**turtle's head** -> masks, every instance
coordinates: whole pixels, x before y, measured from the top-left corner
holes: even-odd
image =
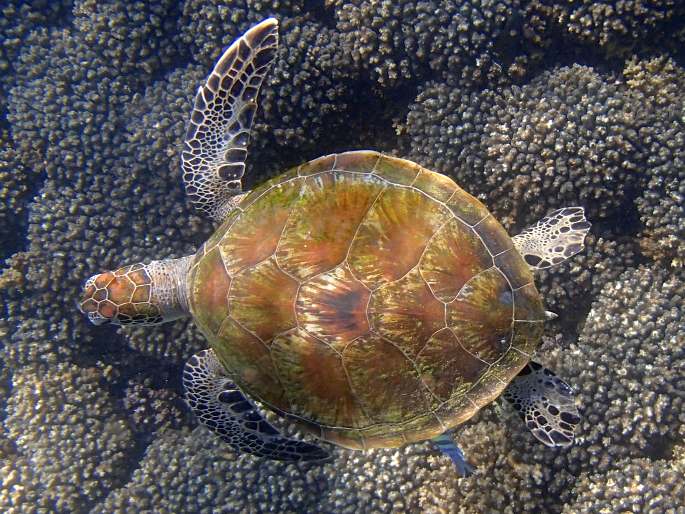
[[[160,261],[153,261],[148,264],[138,263],[95,275],[86,280],[78,307],[96,325],[111,323],[121,325],[152,325],[174,320],[185,316],[189,313],[187,301],[187,274],[192,256],[179,259],[171,259]]]

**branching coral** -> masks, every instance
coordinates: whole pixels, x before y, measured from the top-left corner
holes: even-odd
[[[582,0],[571,2],[560,0],[531,0],[526,7],[527,29],[542,38],[555,38],[559,31],[566,40],[591,48],[599,48],[608,56],[624,55],[636,46],[645,45],[660,37],[668,39],[670,34],[683,27],[682,16],[685,12],[685,7],[677,0],[620,0],[616,1],[600,0]]]
[[[615,213],[631,201],[646,158],[644,149],[639,143],[648,114],[641,104],[629,94],[624,86],[588,67],[575,65],[544,73],[525,86],[507,88],[499,94],[491,91],[463,96],[442,85],[435,85],[421,93],[408,118],[408,129],[412,138],[413,156],[453,176],[468,189],[484,198],[489,206],[509,225],[531,222],[553,209],[566,205],[578,204],[587,206],[589,218],[595,220]]]
[[[16,372],[13,377],[13,389],[7,405],[7,417],[4,422],[6,433],[15,442],[17,455],[11,459],[15,468],[13,472],[31,478],[33,490],[27,494],[39,496],[39,502],[50,505],[57,512],[75,512],[104,496],[108,490],[121,484],[127,474],[128,460],[136,448],[128,423],[115,406],[115,401],[101,384],[107,378],[96,369],[59,364],[46,373],[40,373],[30,370]],[[7,490],[3,512],[11,506],[20,508],[14,495]],[[22,491],[15,490],[21,499]]]
[[[152,438],[160,429],[177,429],[190,424],[191,414],[188,410],[182,398],[173,390],[153,387],[152,379],[148,378],[141,381],[130,379],[125,390],[124,407],[132,423],[132,428],[138,433],[141,438]]]
[[[613,468],[607,473],[588,474],[578,481],[574,490],[576,496],[575,500],[564,508],[564,514],[580,512],[639,512],[662,513],[676,512],[685,506],[685,489],[682,484],[682,478],[685,468],[683,460],[668,461],[660,460],[655,462],[648,459],[631,459],[617,462]]]
[[[326,474],[327,469],[320,466],[297,467],[271,461],[257,460],[247,456],[237,456],[225,447],[218,438],[213,438],[203,427],[190,432],[166,431],[161,433],[147,450],[130,481],[125,487],[112,491],[103,503],[95,508],[95,512],[122,513],[136,511],[213,513],[218,511],[231,512],[247,510],[282,512],[294,512],[315,509],[320,499],[317,491]]]
[[[360,67],[365,70],[371,80],[383,88],[389,88],[415,78],[441,77],[453,86],[503,82],[520,79],[530,66],[532,53],[522,31],[519,0],[480,0],[436,2],[351,1],[338,0],[333,2],[336,27],[342,35],[342,41]]]
[[[644,143],[649,149],[649,156],[646,162],[650,178],[637,202],[637,206],[643,226],[641,242],[644,252],[653,258],[681,267],[685,264],[685,71],[671,59],[659,57],[647,60],[630,59],[624,70],[624,75],[629,88],[639,94],[644,101],[652,105],[657,114],[651,133]]]
[[[34,300],[29,304],[21,303],[13,309],[17,314],[11,318],[13,344],[4,348],[8,361],[17,365],[83,355],[90,337],[79,319],[65,315],[66,303],[75,298],[82,280],[103,266],[116,266],[122,261],[150,258],[156,252],[189,253],[195,245],[179,233],[201,223],[187,208],[185,216],[178,211],[184,205],[181,185],[175,180],[169,180],[173,150],[139,139],[133,130],[138,103],[135,91],[142,87],[141,76],[112,74],[112,64],[100,51],[98,40],[88,43],[84,34],[65,30],[47,32],[38,30],[17,65],[21,77],[11,93],[10,114],[17,151],[34,158],[33,167],[40,162],[46,179],[29,217],[29,263],[27,271],[27,292]],[[156,158],[147,160],[137,150],[144,144],[151,146]],[[148,215],[151,210],[171,222],[161,226]],[[161,119],[156,133],[165,134],[168,128]],[[176,136],[183,131],[179,113]],[[67,302],[55,301],[62,296]]]
[[[624,272],[617,281],[606,286],[590,311],[578,343],[568,348],[555,350],[556,371],[576,387],[583,410],[583,421],[579,428],[579,440],[555,465],[575,473],[582,471],[602,472],[610,469],[617,459],[633,457],[665,458],[675,443],[682,443],[685,433],[685,344],[685,324],[682,320],[682,303],[685,298],[685,282],[682,275],[670,275],[663,271],[640,268]]]
[[[0,198],[4,199],[0,205],[0,259],[6,258],[14,251],[22,247],[25,243],[23,236],[26,229],[26,210],[29,178],[26,170],[20,161],[16,151],[12,148],[13,144],[7,130],[0,129]]]

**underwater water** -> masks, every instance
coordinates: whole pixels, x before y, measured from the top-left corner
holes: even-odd
[[[326,1],[16,1],[0,1],[0,433],[0,513],[154,512],[413,512],[486,513],[685,512],[685,420],[685,3],[670,0],[578,1],[554,0]],[[198,423],[184,403],[181,378],[184,362],[208,344],[189,319],[152,327],[93,326],[76,307],[84,279],[127,263],[191,255],[212,233],[214,225],[187,201],[181,180],[180,151],[195,93],[226,45],[269,15],[280,20],[280,46],[273,67],[260,92],[244,182],[247,190],[288,168],[325,154],[363,148],[406,158],[446,175],[482,201],[512,235],[559,207],[582,205],[592,226],[583,251],[561,265],[535,274],[545,308],[559,315],[547,324],[536,358],[574,387],[582,415],[573,446],[551,449],[537,442],[507,403],[498,399],[456,430],[455,438],[477,473],[464,479],[430,442],[362,452],[334,448],[331,463],[287,464],[240,455]]]

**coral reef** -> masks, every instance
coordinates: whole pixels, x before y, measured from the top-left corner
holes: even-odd
[[[682,458],[673,462],[661,461],[654,462],[647,459],[635,459],[617,462],[612,470],[605,474],[591,474],[583,477],[574,488],[576,497],[573,503],[566,506],[563,512],[568,514],[578,512],[652,512],[657,513],[676,512],[685,506],[685,489],[682,485],[681,477],[685,469],[685,463]]]
[[[682,272],[674,274],[659,269],[640,268],[624,272],[618,280],[607,285],[590,311],[578,343],[563,351],[556,350],[554,354],[559,359],[554,368],[576,386],[583,408],[584,419],[580,427],[581,439],[565,455],[567,462],[564,468],[572,472],[587,471],[599,472],[608,470],[618,458],[635,457],[666,458],[674,444],[681,443],[685,434],[685,344],[685,325],[681,318],[681,308],[685,293],[685,283]],[[586,365],[578,366],[579,361]]]
[[[25,243],[21,234],[25,231],[26,219],[26,199],[28,191],[28,179],[26,170],[19,161],[18,156],[12,147],[8,131],[0,129],[0,195],[3,199],[0,209],[0,259],[6,258],[14,251],[22,247]]]
[[[682,507],[683,442],[685,438],[685,325],[683,321],[685,238],[685,73],[682,66],[683,6],[674,1],[564,2],[555,0],[383,1],[121,1],[5,2],[0,11],[0,383],[0,509],[4,512],[256,511],[393,512],[580,512],[638,508],[655,512]],[[450,176],[482,200],[513,234],[560,205],[583,204],[594,225],[584,252],[562,266],[538,274],[538,283],[547,307],[561,315],[548,329],[538,358],[577,388],[584,415],[574,447],[551,450],[538,444],[511,410],[497,401],[460,429],[456,437],[479,473],[462,480],[429,443],[362,453],[336,449],[334,462],[321,466],[291,466],[237,455],[193,421],[181,401],[180,371],[184,360],[207,344],[190,322],[126,330],[90,326],[74,308],[81,282],[93,273],[128,262],[190,254],[213,230],[187,203],[180,180],[178,149],[196,89],[223,48],[250,25],[272,14],[280,19],[281,47],[262,94],[250,148],[248,188],[291,165],[330,152],[366,146],[407,157]]]
[[[561,32],[563,40],[580,46],[584,51],[598,49],[607,57],[622,56],[640,46],[648,46],[653,40],[658,38],[669,39],[672,35],[683,27],[683,17],[685,7],[678,0],[622,0],[616,1],[598,0],[583,0],[571,2],[560,0],[531,0],[526,7],[526,27],[539,38],[549,42]]]
[[[236,512],[244,510],[282,512],[304,512],[315,508],[320,498],[317,492],[326,475],[333,473],[333,469],[316,466],[298,468],[271,461],[261,461],[234,454],[217,439],[210,437],[203,427],[191,431],[163,431],[148,448],[126,486],[113,491],[94,511],[112,513],[139,511],[151,511],[163,513],[182,512],[210,513],[215,512]]]
[[[649,104],[659,114],[644,144],[648,149],[647,167],[651,176],[636,203],[643,226],[641,242],[644,253],[657,260],[661,260],[681,267],[685,261],[685,71],[672,59],[661,56],[646,60],[632,59],[626,64],[623,74],[630,89],[640,94],[642,101]]]
[[[524,34],[519,12],[522,2],[518,0],[481,0],[433,2],[428,1],[404,2],[357,0],[353,1],[338,0],[331,2],[335,7],[335,24],[342,37],[342,42],[350,52],[353,60],[373,82],[382,88],[390,88],[404,82],[427,77],[441,77],[452,86],[464,86],[487,82],[493,84],[522,78],[526,73],[534,55]]]
[[[27,495],[34,495],[36,513],[42,507],[59,512],[75,512],[103,497],[109,489],[120,486],[128,475],[129,457],[135,450],[136,444],[126,419],[117,408],[114,399],[102,385],[107,379],[107,371],[102,372],[95,368],[82,368],[67,364],[57,364],[47,373],[25,370],[14,373],[12,380],[12,392],[7,405],[7,416],[3,423],[6,433],[16,446],[16,454],[8,456],[5,488],[2,499],[2,512],[9,512],[13,509],[24,512],[24,507],[30,507],[22,489],[28,490]]]
[[[148,377],[142,380],[129,379],[125,392],[123,405],[129,417],[133,429],[142,437],[151,436],[161,429],[178,429],[191,424],[191,414],[186,407],[185,403],[181,397],[176,391],[155,386],[152,379]]]
[[[516,222],[521,227],[539,218],[549,211],[571,203],[585,205],[590,219],[604,218],[613,215],[633,199],[646,159],[640,140],[644,126],[649,123],[649,112],[638,99],[631,96],[624,85],[590,67],[575,65],[543,73],[523,87],[514,86],[500,91],[487,90],[477,93],[454,92],[444,83],[431,85],[420,93],[408,116],[407,124],[412,143],[412,154],[417,160],[454,177],[469,190],[483,198],[491,209],[510,227]]]

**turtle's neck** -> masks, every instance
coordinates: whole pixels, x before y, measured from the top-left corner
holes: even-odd
[[[188,272],[194,255],[191,255],[176,259],[169,259],[151,262],[146,266],[152,282],[151,293],[151,302],[159,306],[165,322],[184,317],[190,314],[188,299]]]

